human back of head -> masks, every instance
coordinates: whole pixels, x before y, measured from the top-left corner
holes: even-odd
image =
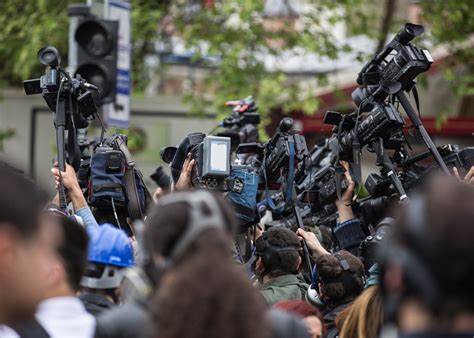
[[[75,219],[71,218],[57,210],[51,207],[48,211],[48,216],[57,222],[59,229],[59,243],[56,249],[56,267],[50,277],[50,289],[48,290],[47,297],[68,296],[74,296],[79,289],[81,278],[83,277],[87,264],[88,242],[89,239],[86,231],[83,226],[78,223]]]
[[[321,292],[321,296],[326,304],[335,306],[351,302],[363,291],[363,285],[364,267],[360,259],[345,250],[341,250],[332,255],[322,255],[317,259],[316,264],[320,287]]]
[[[441,327],[450,331],[459,316],[468,316],[470,324],[469,330],[474,330],[474,265],[474,251],[472,247],[474,240],[474,188],[467,184],[459,182],[453,178],[435,177],[428,182],[420,193],[412,198],[410,204],[400,211],[400,216],[394,230],[393,238],[385,254],[385,269],[383,284],[389,299],[401,299],[398,309],[403,308],[402,304],[416,303],[420,310],[428,314]]]
[[[0,196],[0,323],[13,324],[33,315],[37,305],[42,299],[46,285],[44,279],[48,270],[48,265],[53,255],[53,249],[45,239],[46,230],[40,218],[41,211],[47,201],[47,195],[30,180],[22,175],[21,172],[0,161],[0,187],[2,192]]]
[[[153,208],[147,219],[145,233],[147,251],[154,257],[160,256],[165,259],[176,263],[186,257],[187,251],[195,254],[200,250],[214,250],[230,252],[230,245],[232,236],[235,232],[235,220],[233,211],[226,201],[218,195],[204,190],[179,192],[166,195],[161,199],[157,206]],[[204,236],[206,241],[196,240]]]
[[[281,275],[298,273],[301,261],[300,254],[300,241],[294,232],[289,229],[281,227],[272,227],[263,233],[263,235],[256,240],[256,254],[260,259],[257,264],[257,270],[263,270],[261,271],[256,271],[262,276],[267,275],[271,277],[276,277]],[[259,268],[259,262],[260,260],[264,268]]]
[[[375,285],[368,288],[360,295],[347,307],[336,316],[336,325],[339,330],[339,337],[344,338],[355,338],[378,337],[384,320],[383,301],[383,297],[381,289],[379,285]]]
[[[232,209],[226,205],[224,200],[207,191],[193,191],[167,195],[162,198],[147,220],[147,239],[153,253],[159,256],[155,263],[160,267],[159,258],[164,259],[167,263],[162,265],[162,276],[152,306],[152,312],[157,334],[161,338],[184,337],[201,337],[211,338],[266,337],[269,330],[265,317],[265,306],[257,290],[253,288],[244,269],[231,260],[231,236],[234,226]]]
[[[12,167],[5,163],[0,161],[0,185],[2,192],[0,195],[0,226],[4,227],[8,226],[17,233],[20,238],[27,239],[34,237],[40,228],[39,218],[41,211],[47,202],[47,194],[29,179],[22,175],[21,171]]]

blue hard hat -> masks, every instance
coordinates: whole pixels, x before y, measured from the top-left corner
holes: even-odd
[[[89,232],[90,237],[88,258],[89,262],[122,267],[131,267],[134,263],[134,257],[132,244],[127,235],[123,230],[117,228],[110,224],[104,224]]]

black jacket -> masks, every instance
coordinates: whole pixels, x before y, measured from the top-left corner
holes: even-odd
[[[338,314],[343,310],[350,304],[348,303],[344,304],[343,304],[336,306],[327,306],[323,311],[323,317],[324,323],[328,332],[327,337],[333,337],[337,335],[338,331],[336,327],[335,320]]]
[[[153,330],[152,322],[147,311],[147,304],[136,301],[134,302],[126,303],[122,305],[104,313],[97,317],[96,338],[127,338],[131,337],[138,338],[147,338],[152,336]]]

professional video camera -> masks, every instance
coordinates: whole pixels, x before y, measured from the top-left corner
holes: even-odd
[[[365,187],[370,196],[359,200],[353,207],[362,217],[366,224],[375,224],[382,218],[393,203],[397,201],[397,191],[392,184],[391,180],[385,175],[380,175],[372,172],[367,178],[365,183]],[[400,152],[395,152],[392,158],[398,168],[398,174],[404,190],[408,193],[418,186],[434,172],[440,170],[437,163],[422,164],[423,161],[429,159],[431,156],[430,150],[409,158],[402,148]],[[464,176],[474,164],[474,147],[460,149],[456,146],[448,144],[437,148],[447,166],[451,169],[455,166],[458,170],[461,176]]]
[[[186,156],[190,153],[195,162],[192,173],[191,180],[194,187],[220,191],[227,191],[242,192],[244,183],[243,180],[232,174],[232,170],[245,167],[231,164],[231,137],[209,136],[201,132],[189,133],[177,148],[171,146],[163,148],[160,152],[162,159],[166,162],[170,164],[172,170],[179,172]]]
[[[396,35],[392,41],[378,54],[364,66],[358,75],[357,83],[362,86],[353,91],[352,96],[354,103],[358,106],[357,115],[362,111],[371,110],[378,103],[383,103],[387,97],[391,96],[392,101],[398,100],[422,138],[440,168],[447,175],[451,174],[422,123],[420,118],[413,108],[404,92],[413,91],[414,97],[418,107],[418,96],[415,85],[417,76],[429,69],[433,61],[429,52],[413,45],[409,42],[424,32],[423,26],[407,23]],[[360,151],[359,141],[356,137],[353,143],[354,155]],[[355,164],[360,168],[360,163]],[[356,174],[360,174],[359,168]]]
[[[282,174],[288,174],[288,183],[299,183],[304,179],[306,169],[309,164],[309,153],[304,136],[299,134],[292,130],[294,123],[292,118],[286,117],[281,120],[277,131],[269,141],[264,146],[264,154],[262,167],[265,180],[268,185],[273,185],[281,183]]]
[[[96,102],[98,95],[98,88],[82,79],[79,74],[74,79],[65,71],[60,68],[61,56],[56,48],[49,46],[41,49],[37,55],[40,62],[44,65],[49,67],[44,75],[37,79],[33,79],[24,81],[24,87],[26,95],[38,94],[42,94],[48,106],[54,113],[54,123],[56,130],[56,135],[58,154],[58,166],[61,171],[65,171],[66,158],[65,139],[65,131],[68,130],[68,149],[67,154],[69,163],[73,166],[75,170],[79,169],[81,157],[79,145],[77,141],[76,128],[86,128],[91,120],[97,115],[97,107]],[[61,210],[66,210],[66,200],[64,187],[61,183],[59,187],[60,203]],[[90,91],[94,90],[94,94]]]
[[[246,143],[258,142],[258,125],[260,122],[260,117],[257,112],[258,108],[252,96],[249,96],[242,100],[235,100],[226,102],[226,106],[233,107],[231,115],[223,120],[219,125],[219,126],[227,129],[216,134],[217,136],[230,137],[231,141],[232,149],[235,150],[239,144]]]
[[[212,190],[241,192],[243,188],[243,182],[239,179],[233,179],[230,177],[231,171],[231,141],[230,137],[208,136],[202,133],[194,133],[188,135],[192,157],[196,161],[192,175],[192,181],[194,186]]]
[[[419,74],[427,71],[433,62],[433,59],[428,51],[420,48],[410,43],[414,38],[420,35],[424,32],[424,26],[407,23],[387,45],[384,49],[362,68],[358,75],[357,83],[362,86],[353,91],[352,96],[354,103],[359,107],[364,103],[368,103],[367,108],[368,110],[372,109],[373,102],[383,102],[390,93],[390,88],[398,83],[401,87],[397,90],[409,91],[413,89],[416,83],[416,78]]]
[[[336,144],[330,142],[330,139],[326,139],[323,143],[314,148],[311,152],[310,159],[310,165],[307,169],[305,178],[301,183],[297,185],[296,189],[298,193],[298,200],[305,203],[312,203],[314,212],[320,212],[318,209],[335,202],[337,196],[336,189],[336,169],[334,165],[336,158],[336,149],[332,149]],[[341,187],[343,191],[347,188],[347,182],[343,179]]]
[[[38,59],[42,64],[50,67],[45,74],[38,79],[33,79],[24,81],[24,87],[26,95],[38,94],[42,94],[49,108],[55,113],[58,109],[64,109],[68,115],[65,123],[65,129],[76,128],[86,128],[91,120],[97,112],[96,98],[90,90],[98,91],[97,87],[87,82],[78,75],[76,78],[72,78],[68,73],[60,68],[61,57],[56,48],[49,46],[41,49],[38,53]],[[56,121],[57,124],[63,121]]]

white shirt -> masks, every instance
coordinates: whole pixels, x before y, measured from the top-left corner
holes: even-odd
[[[9,327],[4,325],[0,325],[0,338],[19,338],[18,334],[13,330]]]
[[[93,315],[87,312],[82,302],[77,297],[54,297],[46,300],[39,304],[36,315],[36,319],[52,338],[90,338],[94,337],[96,325],[96,321]]]
[[[87,312],[81,301],[75,297],[54,297],[41,302],[38,307],[35,316],[40,325],[47,331],[51,338],[93,338],[95,334],[96,322],[94,316]],[[2,325],[0,328],[0,338],[18,338],[17,333],[8,327]]]

